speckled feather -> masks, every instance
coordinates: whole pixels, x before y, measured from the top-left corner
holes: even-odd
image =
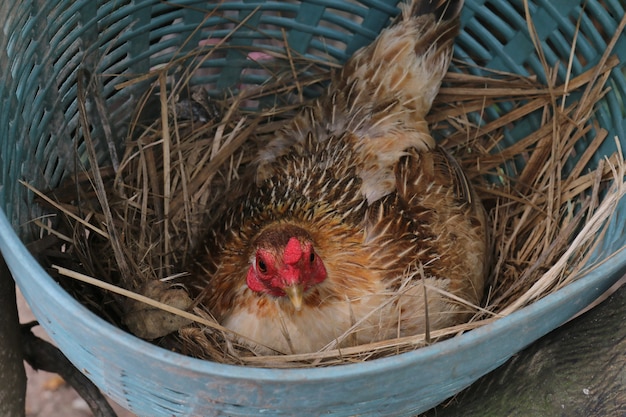
[[[424,120],[448,67],[462,1],[448,1],[433,14],[427,0],[406,7],[401,17],[371,45],[357,52],[333,78],[326,94],[295,117],[259,155],[255,185],[232,202],[216,224],[220,225],[208,236],[198,259],[193,281],[205,305],[222,324],[246,338],[242,341],[262,353],[304,353],[337,346],[353,345],[424,332],[426,308],[430,330],[465,321],[472,310],[441,295],[436,289],[447,291],[476,305],[481,301],[487,265],[486,216],[457,162],[434,143]],[[302,231],[302,239],[311,241],[327,272],[326,280],[307,289],[299,312],[286,296],[275,296],[250,290],[245,277],[254,260],[257,238],[269,230],[283,231],[295,227]]]

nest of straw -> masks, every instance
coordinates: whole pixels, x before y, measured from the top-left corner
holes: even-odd
[[[594,108],[607,91],[605,82],[618,61],[607,53],[596,67],[563,83],[540,83],[536,78],[495,72],[487,76],[471,75],[471,69],[458,62],[447,76],[428,119],[434,135],[456,157],[475,186],[491,218],[493,249],[493,272],[485,299],[469,323],[424,334],[359,346],[300,355],[257,356],[235,342],[203,308],[194,305],[183,288],[170,283],[178,281],[199,242],[212,226],[213,214],[249,166],[253,157],[277,128],[307,102],[304,91],[320,91],[333,66],[290,54],[264,50],[249,50],[270,58],[259,66],[270,76],[270,81],[221,98],[209,97],[203,88],[188,83],[200,62],[226,45],[201,46],[191,57],[185,74],[173,78],[165,65],[140,78],[155,80],[137,107],[121,159],[106,167],[97,160],[94,143],[107,138],[90,138],[87,112],[82,109],[83,134],[87,145],[90,167],[66,180],[59,188],[44,193],[34,189],[40,203],[55,213],[54,220],[34,220],[43,236],[31,249],[70,293],[102,317],[146,339],[193,356],[220,362],[272,367],[323,366],[356,362],[407,351],[478,327],[509,314],[569,284],[584,271],[609,219],[624,191],[625,162],[621,151],[595,165],[589,163],[608,133],[593,121]],[[503,130],[540,113],[542,123],[522,139],[508,144]],[[84,103],[94,84],[79,87],[79,102]],[[270,101],[272,105],[252,112],[245,109]],[[554,69],[544,65],[548,80],[555,80]],[[131,85],[137,80],[125,80],[121,88]],[[573,94],[578,94],[577,100],[567,100]]]

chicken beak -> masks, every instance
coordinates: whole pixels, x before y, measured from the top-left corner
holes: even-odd
[[[303,295],[303,289],[302,285],[295,284],[284,288],[286,295],[288,296],[296,311],[300,311],[302,307]]]

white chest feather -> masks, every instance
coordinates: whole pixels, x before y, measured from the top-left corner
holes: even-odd
[[[223,320],[222,325],[247,338],[241,341],[252,348],[257,354],[287,354],[308,353],[340,347],[353,346],[397,337],[423,333],[425,326],[424,320],[425,310],[423,284],[419,281],[402,291],[402,295],[387,292],[382,287],[377,294],[364,295],[358,299],[348,300],[338,299],[315,306],[304,306],[301,311],[295,312],[286,299],[268,299],[261,309],[253,308],[237,308]],[[457,308],[443,299],[436,291],[428,290],[427,294],[430,326],[431,329],[441,328],[448,324],[451,317]],[[426,279],[426,286],[435,286],[444,290],[448,283],[443,280]]]

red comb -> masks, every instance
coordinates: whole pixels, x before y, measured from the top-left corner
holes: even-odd
[[[298,239],[294,237],[291,237],[288,242],[285,248],[284,253],[283,260],[285,264],[293,265],[299,261],[303,254],[302,248],[300,243]]]

